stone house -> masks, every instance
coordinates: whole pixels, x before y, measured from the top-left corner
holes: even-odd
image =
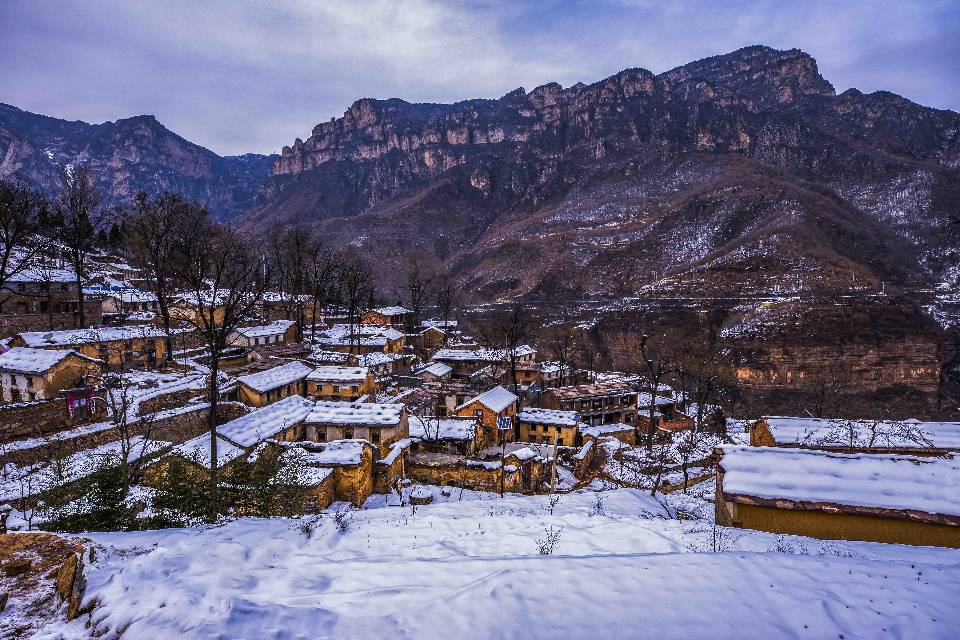
[[[255,407],[262,407],[287,397],[295,395],[304,395],[306,387],[306,378],[314,369],[296,360],[273,368],[237,378],[238,399],[245,404]]]
[[[408,421],[410,438],[419,442],[421,450],[468,455],[475,453],[482,447],[478,437],[483,433],[478,427],[477,417],[411,416]]]
[[[632,425],[621,423],[608,424],[592,426],[582,426],[580,433],[583,442],[587,442],[591,440],[595,440],[602,437],[611,437],[631,446],[636,446],[638,441],[636,428]]]
[[[83,386],[87,380],[99,377],[104,367],[104,362],[83,355],[73,350],[51,350],[26,347],[15,347],[0,355],[0,399],[4,403],[30,402],[54,398],[65,390]]]
[[[476,417],[479,424],[478,442],[481,448],[494,444],[499,444],[503,440],[510,442],[514,440],[515,420],[518,404],[518,397],[501,386],[497,386],[471,399],[456,407],[456,414],[462,417]],[[499,429],[498,418],[504,418],[510,425],[510,429]]]
[[[354,354],[362,354],[379,352],[384,353],[399,353],[405,350],[406,344],[406,334],[388,325],[380,325],[358,324],[352,326],[348,324],[335,324],[317,335],[314,343],[324,349]]]
[[[245,347],[253,347],[262,345],[289,344],[296,342],[298,330],[297,323],[291,320],[278,320],[265,325],[238,328],[231,332],[227,339],[227,343],[232,346]]]
[[[335,499],[347,501],[359,508],[374,491],[374,463],[377,456],[375,448],[368,441],[355,439],[334,441],[325,444],[320,452],[316,452],[310,447],[309,465],[333,470],[333,490]]]
[[[406,325],[414,312],[401,306],[389,306],[368,310],[362,313],[361,318],[361,324],[384,326],[401,327]]]
[[[716,449],[716,522],[721,525],[749,528],[763,531],[828,539],[856,540],[929,546],[960,547],[960,458],[955,455],[943,458],[887,454],[839,453],[805,449],[728,445]]]
[[[575,411],[571,411],[537,408],[527,408],[517,414],[518,438],[521,442],[552,444],[556,436],[558,446],[577,446],[580,442],[580,427],[584,425],[580,421],[579,416]]]
[[[294,441],[303,439],[303,423],[313,408],[314,402],[298,395],[293,395],[237,418],[218,427],[217,432],[235,445],[248,450],[267,439],[273,439],[281,441]]]
[[[41,349],[72,349],[87,357],[103,361],[113,370],[121,370],[135,368],[153,368],[163,365],[166,354],[165,334],[161,328],[151,325],[134,325],[121,327],[106,327],[98,329],[80,329],[49,332],[24,332],[11,339],[11,346],[17,346]]]
[[[421,376],[425,382],[444,382],[449,380],[452,371],[451,367],[443,363],[437,362],[431,364],[420,371]]]
[[[544,390],[541,397],[542,404],[544,408],[577,412],[585,423],[592,425],[616,423],[636,424],[638,408],[637,401],[638,393],[630,383],[619,381],[608,381],[589,384],[550,388]]]
[[[307,396],[321,400],[331,400],[352,401],[367,395],[375,393],[377,389],[375,379],[368,367],[320,366],[313,370],[306,378],[307,390]]]
[[[73,271],[57,267],[36,266],[22,270],[9,278],[0,298],[0,335],[8,335],[28,331],[65,329],[76,326],[79,308],[76,276]],[[100,302],[93,300],[85,300],[84,307],[85,318],[91,322],[100,322]]]
[[[368,441],[380,449],[381,453],[385,455],[391,444],[409,436],[408,416],[404,405],[352,402],[322,401],[316,403],[304,421],[304,439],[314,442],[324,442],[359,439]]]
[[[431,359],[434,362],[440,362],[451,367],[453,377],[458,378],[468,377],[491,365],[497,365],[501,367],[508,367],[509,354],[505,350],[480,347],[472,347],[470,348],[446,348],[438,350]],[[517,363],[524,366],[535,363],[537,351],[528,345],[521,345],[515,349]]]

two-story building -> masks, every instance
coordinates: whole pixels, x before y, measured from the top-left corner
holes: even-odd
[[[268,324],[248,327],[240,327],[231,332],[227,339],[228,344],[232,346],[249,347],[278,344],[290,344],[295,342],[298,330],[296,322],[291,320],[278,320]]]
[[[581,416],[581,420],[591,425],[614,423],[636,424],[638,407],[637,402],[638,393],[631,383],[612,381],[544,389],[542,396],[542,404],[544,408],[577,412]]]
[[[163,364],[166,354],[165,334],[162,328],[151,325],[133,325],[120,327],[107,327],[95,329],[81,329],[46,332],[24,332],[11,339],[11,346],[15,346],[55,350],[72,349],[85,356],[106,362],[112,370],[121,370],[135,368],[152,368]]]
[[[368,310],[363,312],[361,316],[361,323],[369,325],[389,326],[399,328],[405,327],[414,312],[401,306],[388,306]]]
[[[580,435],[579,431],[581,424],[580,418],[576,411],[571,411],[537,408],[527,408],[517,414],[519,440],[524,442],[552,444],[555,438],[559,446],[577,446],[580,442]]]
[[[510,442],[514,441],[515,432],[515,416],[517,415],[518,397],[501,386],[497,386],[468,400],[456,408],[456,415],[463,417],[475,417],[478,422],[478,440],[480,448],[499,443],[503,440]]]

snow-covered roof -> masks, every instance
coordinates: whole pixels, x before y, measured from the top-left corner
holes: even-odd
[[[119,291],[110,291],[106,296],[120,301],[124,303],[137,303],[154,302],[158,301],[157,296],[151,292],[131,288]]]
[[[611,381],[609,382],[599,382],[591,384],[576,385],[566,386],[548,389],[547,392],[553,393],[560,399],[565,400],[595,397],[604,397],[612,395],[619,395],[636,394],[636,391],[632,385],[628,383],[620,381]]]
[[[960,449],[960,422],[923,422],[915,420],[894,421],[884,420],[852,420],[800,417],[769,416],[764,418],[775,441],[779,444],[794,444],[803,446],[869,448],[919,448],[932,447],[944,449]]]
[[[357,364],[362,367],[373,367],[386,364],[392,364],[394,360],[403,357],[402,354],[390,354],[379,352],[372,352],[365,354],[360,354],[356,356]]]
[[[409,424],[410,437],[426,440],[461,440],[472,441],[475,437],[477,421],[474,417],[419,417],[411,415],[408,420]]]
[[[394,316],[408,314],[412,313],[412,311],[401,306],[384,306],[386,307],[381,307],[370,310],[371,311],[386,316]]]
[[[613,424],[593,425],[589,426],[585,425],[581,426],[580,431],[583,436],[591,436],[596,438],[608,434],[634,430],[634,426],[624,423],[611,423]]]
[[[427,328],[433,328],[442,330],[447,329],[455,328],[459,325],[457,320],[450,320],[433,319],[429,320],[424,320],[421,324],[422,327]]]
[[[285,386],[299,380],[306,378],[314,369],[296,360],[264,371],[239,377],[237,381],[258,392],[262,393]]]
[[[517,401],[518,397],[500,385],[493,388],[465,402],[456,408],[458,410],[475,402],[482,404],[494,412],[498,413],[506,408],[511,404]]]
[[[452,371],[452,368],[445,364],[440,362],[436,362],[426,367],[422,370],[422,373],[428,373],[437,377],[444,377]]]
[[[307,376],[307,380],[313,382],[363,382],[367,377],[370,370],[366,367],[348,367],[331,365],[317,367]]]
[[[57,350],[39,349],[27,347],[14,347],[0,355],[0,370],[31,374],[38,374],[48,371],[66,358],[72,355],[94,362],[100,362],[81,355],[74,350]]]
[[[445,348],[437,351],[433,356],[432,360],[463,361],[499,362],[507,359],[507,351],[502,349],[478,348]],[[515,350],[515,354],[519,357],[536,353],[536,350],[528,345],[520,345]]]
[[[761,498],[837,504],[898,510],[914,510],[933,514],[960,515],[960,457],[941,458],[882,454],[844,454],[804,449],[728,445],[722,447],[723,493]]]
[[[357,439],[350,439],[346,440],[339,440],[333,441],[327,444],[322,452],[314,453],[311,456],[310,462],[317,465],[328,466],[355,465],[360,463],[365,447],[370,446],[366,441]]]
[[[320,347],[315,347],[311,352],[309,359],[320,362],[347,362],[351,358],[351,354],[338,351],[325,350]]]
[[[289,320],[278,320],[265,325],[249,327],[241,327],[234,330],[243,337],[254,338],[278,335],[283,335],[289,328],[295,324],[295,321]]]
[[[286,428],[303,422],[313,407],[313,402],[298,395],[293,395],[243,416],[218,427],[217,432],[238,445],[245,447],[251,446],[264,439],[272,437]]]
[[[402,338],[406,335],[393,327],[382,325],[354,324],[353,331],[354,340],[361,338],[374,338],[396,340]],[[318,335],[318,339],[343,340],[349,340],[351,329],[351,324],[335,324]]]
[[[304,422],[312,424],[360,425],[389,427],[399,425],[404,407],[400,404],[385,404],[361,402],[326,401],[317,401]]]
[[[8,283],[75,283],[77,279],[74,271],[56,267],[28,266],[9,277]]]
[[[211,465],[210,434],[204,433],[175,447],[170,453],[179,455],[209,469]],[[217,439],[217,463],[219,468],[244,454],[244,449],[235,445],[218,434]]]
[[[75,329],[46,332],[26,332],[19,334],[28,346],[33,347],[55,346],[59,345],[68,346],[145,338],[157,338],[166,336],[162,328],[151,325],[132,325],[121,327],[105,327],[97,329]]]
[[[574,411],[570,411],[536,408],[526,408],[517,415],[518,421],[550,425],[567,426],[575,426],[580,422],[578,414]]]

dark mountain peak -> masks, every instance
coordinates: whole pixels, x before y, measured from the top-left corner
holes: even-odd
[[[791,103],[806,96],[835,96],[834,86],[820,75],[815,58],[800,49],[780,50],[760,45],[754,45],[726,54],[705,58],[668,71],[660,76],[676,89],[687,93],[692,86],[705,83],[711,86],[723,99],[736,101],[755,111],[771,109],[785,103]]]

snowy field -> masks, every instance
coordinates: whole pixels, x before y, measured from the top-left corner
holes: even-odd
[[[440,503],[415,508],[385,505],[381,496],[337,522],[334,509],[309,519],[240,519],[222,526],[130,533],[92,534],[99,552],[88,572],[87,600],[97,599],[92,631],[81,620],[44,629],[36,638],[87,638],[92,632],[122,638],[300,639],[315,638],[665,638],[957,638],[960,619],[960,551],[867,543],[829,542],[731,529],[714,529],[709,519],[679,520],[670,517],[673,509],[636,490],[585,491],[562,496],[552,511],[547,496],[499,498],[493,494],[430,489]],[[552,554],[540,554],[550,530],[559,532]]]

